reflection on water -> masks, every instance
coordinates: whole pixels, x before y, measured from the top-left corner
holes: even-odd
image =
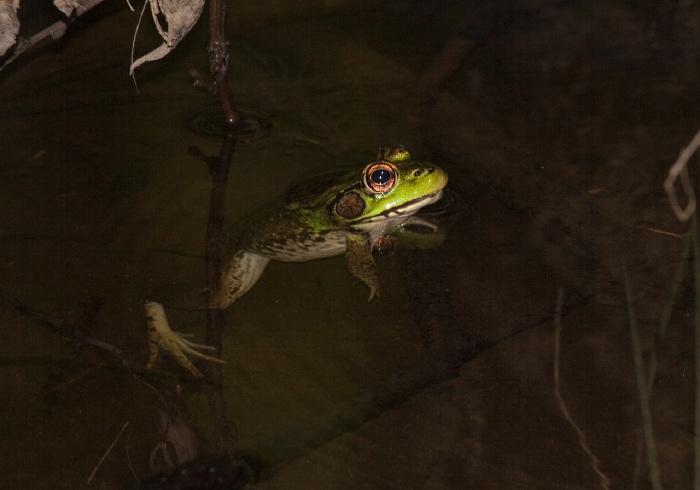
[[[413,93],[419,66],[415,53],[427,60],[440,41],[424,31],[425,45],[399,44],[392,32],[376,29],[387,41],[369,40],[353,26],[396,26],[395,12],[376,11],[271,23],[263,29],[237,28],[231,59],[234,91],[252,114],[266,114],[265,130],[241,136],[231,174],[227,219],[233,221],[280,194],[314,170],[365,164],[388,142],[401,142],[446,168],[459,211],[445,221],[441,246],[399,245],[395,254],[377,259],[383,295],[368,303],[366,290],[348,274],[341,256],[304,263],[272,263],[253,289],[227,310],[223,352],[228,417],[239,427],[239,449],[233,462],[200,460],[216,436],[205,396],[195,393],[171,358],[152,373],[133,376],[113,351],[85,345],[73,350],[61,337],[8,303],[0,309],[4,331],[2,362],[6,400],[2,408],[0,480],[6,488],[81,488],[126,421],[130,426],[102,463],[92,484],[107,488],[131,487],[152,472],[192,459],[191,476],[215,468],[236,484],[256,472],[260,488],[590,488],[596,481],[571,428],[565,422],[552,395],[552,319],[557,288],[567,289],[562,359],[563,392],[613,482],[630,482],[637,444],[636,402],[622,304],[593,303],[598,260],[586,241],[526,196],[529,186],[546,185],[545,164],[529,171],[531,181],[519,187],[500,175],[491,179],[474,170],[476,160],[497,169],[514,164],[503,148],[514,142],[480,118],[474,106]],[[206,165],[186,153],[194,145],[207,155],[217,155],[219,142],[191,132],[192,120],[212,106],[209,96],[191,89],[186,70],[206,66],[201,25],[167,58],[138,72],[139,95],[127,75],[133,15],[124,10],[74,32],[60,51],[43,52],[0,75],[0,121],[3,128],[0,191],[0,286],[25,305],[61,318],[92,298],[102,298],[89,333],[131,359],[148,359],[142,299],[164,302],[174,329],[204,339],[204,242],[210,178]],[[684,425],[669,415],[660,421],[685,448]],[[457,93],[477,75],[456,71],[452,88]],[[487,100],[484,114],[505,111]],[[398,31],[413,32],[410,15]],[[509,89],[507,80],[486,92]],[[683,481],[688,472],[680,467],[675,481]],[[681,362],[669,378],[688,368]],[[470,121],[455,124],[456,113]]]
[[[192,132],[199,136],[212,138],[217,141],[221,141],[226,134],[228,129],[226,121],[220,108],[216,107],[196,114],[192,116],[188,119],[187,123]],[[245,135],[253,134],[259,131],[269,130],[271,124],[269,120],[266,116],[243,109],[238,109],[238,133]]]

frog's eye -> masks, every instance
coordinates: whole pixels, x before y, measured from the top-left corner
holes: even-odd
[[[370,164],[366,169],[363,176],[363,182],[365,189],[372,193],[387,193],[395,186],[396,180],[396,172],[394,167],[387,162],[381,161]]]

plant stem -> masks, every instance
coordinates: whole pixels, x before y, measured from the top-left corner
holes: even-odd
[[[633,296],[626,268],[624,269],[624,279],[628,313],[635,365],[636,381],[639,393],[640,408],[642,416],[642,424],[649,468],[649,476],[653,490],[660,490],[662,489],[655,442],[650,402],[650,395],[651,387],[647,386],[647,382],[642,355],[642,350]]]
[[[220,104],[228,127],[227,133],[223,140],[219,158],[207,159],[212,179],[209,215],[205,239],[205,250],[207,283],[211,292],[216,291],[224,241],[224,208],[229,172],[237,140],[237,129],[238,115],[227,79],[228,59],[228,43],[225,38],[225,0],[209,0],[209,20],[210,36],[208,49],[210,69],[213,78],[212,89]],[[226,400],[224,394],[222,366],[217,363],[208,363],[207,380],[204,387],[216,426],[215,450],[220,454],[230,454],[236,449],[237,431],[235,424],[227,419]],[[207,309],[206,344],[216,347],[218,354],[222,356],[222,344],[225,316],[223,310]]]
[[[209,5],[209,19],[210,37],[208,50],[209,54],[210,71],[213,77],[213,91],[220,103],[225,116],[226,121],[230,128],[235,128],[238,121],[238,115],[231,90],[227,80],[228,58],[228,43],[225,38],[225,15],[226,5],[225,0],[210,0]]]
[[[693,238],[694,268],[695,302],[694,320],[695,342],[695,404],[694,427],[694,490],[700,490],[700,402],[700,360],[698,356],[700,345],[700,236],[698,233],[697,216],[695,213],[692,220],[691,231]]]
[[[684,278],[686,266],[690,256],[691,248],[695,238],[687,235],[683,237],[683,246],[681,256],[681,261],[677,269],[672,282],[668,297],[663,309],[659,323],[659,328],[654,348],[650,351],[649,365],[646,388],[650,400],[652,395],[653,387],[658,366],[657,352],[666,336],[677,297]]]

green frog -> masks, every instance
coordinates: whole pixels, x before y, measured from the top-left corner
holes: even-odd
[[[413,161],[408,149],[396,144],[380,149],[377,160],[360,169],[327,174],[292,189],[285,198],[255,212],[238,224],[233,234],[233,255],[221,272],[218,287],[211,295],[210,308],[225,308],[254,286],[270,260],[287,261],[304,261],[344,254],[350,272],[370,288],[370,300],[379,295],[379,281],[372,251],[381,252],[393,245],[393,237],[404,234],[411,235],[411,229],[421,228],[437,232],[437,226],[431,220],[414,216],[420,209],[441,199],[448,178],[445,172],[431,163]],[[203,352],[216,351],[214,347],[195,343],[171,329],[162,304],[146,300],[143,305],[148,327],[148,342],[150,353],[147,368],[154,367],[161,350],[169,352],[183,368],[197,379],[203,375],[187,355],[214,362],[225,362]]]
[[[431,163],[414,161],[406,148],[400,145],[381,147],[377,160],[360,169],[324,175],[292,189],[284,199],[275,202],[253,213],[237,225],[233,234],[233,255],[221,272],[218,287],[211,295],[210,307],[219,309],[227,307],[253,287],[271,260],[298,262],[345,254],[348,271],[369,287],[369,301],[379,294],[379,281],[372,250],[390,234],[403,226],[421,208],[439,200],[448,181],[447,173]]]

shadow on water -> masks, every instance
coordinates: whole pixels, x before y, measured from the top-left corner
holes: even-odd
[[[506,41],[479,55],[457,40],[442,58],[444,73],[455,71],[445,90],[417,82],[444,41],[409,6],[361,11],[341,10],[283,20],[257,16],[255,28],[234,21],[231,62],[232,86],[253,130],[240,136],[230,177],[227,224],[235,221],[315,172],[371,162],[380,146],[405,143],[419,160],[430,159],[447,170],[457,211],[445,221],[439,243],[400,246],[394,255],[378,259],[382,296],[367,303],[367,291],[347,273],[342,256],[303,263],[272,263],[254,288],[226,311],[223,376],[229,415],[240,431],[236,455],[251,463],[262,488],[588,488],[594,482],[590,468],[552,395],[552,323],[558,287],[566,289],[562,366],[568,395],[606,466],[618,481],[629,482],[636,450],[635,398],[619,287],[609,275],[615,243],[602,249],[590,233],[600,213],[590,201],[605,185],[595,179],[602,160],[586,154],[567,167],[566,137],[530,129],[529,109],[548,104],[510,80],[492,60],[508,58]],[[0,123],[3,127],[0,196],[0,286],[12,296],[0,310],[4,327],[0,367],[7,400],[2,406],[0,480],[8,488],[82,488],[101,457],[128,421],[128,426],[96,474],[93,486],[128,489],[149,474],[149,458],[162,438],[164,406],[182,438],[204,448],[216,437],[204,395],[196,394],[177,364],[166,356],[154,372],[132,374],[119,360],[149,358],[141,300],[163,301],[174,329],[204,339],[204,241],[211,181],[206,166],[186,153],[194,145],[207,155],[218,155],[219,141],[206,135],[221,128],[207,117],[213,104],[209,96],[191,89],[188,68],[204,69],[205,30],[198,25],[172,55],[137,72],[139,95],[128,76],[128,59],[135,14],[120,10],[75,30],[59,51],[45,50],[0,75]],[[68,347],[55,329],[40,328],[41,321],[81,326],[80,314],[90,310],[90,334],[119,350]],[[208,459],[188,468],[192,475],[215,467],[235,480],[241,468]],[[554,112],[568,113],[555,77],[546,96],[560,96],[561,107],[533,117],[550,130]],[[450,55],[480,68],[453,67]],[[577,183],[558,188],[557,172]],[[40,317],[17,308],[16,297]],[[431,18],[440,25],[449,8]],[[671,415],[660,423],[678,427]]]

